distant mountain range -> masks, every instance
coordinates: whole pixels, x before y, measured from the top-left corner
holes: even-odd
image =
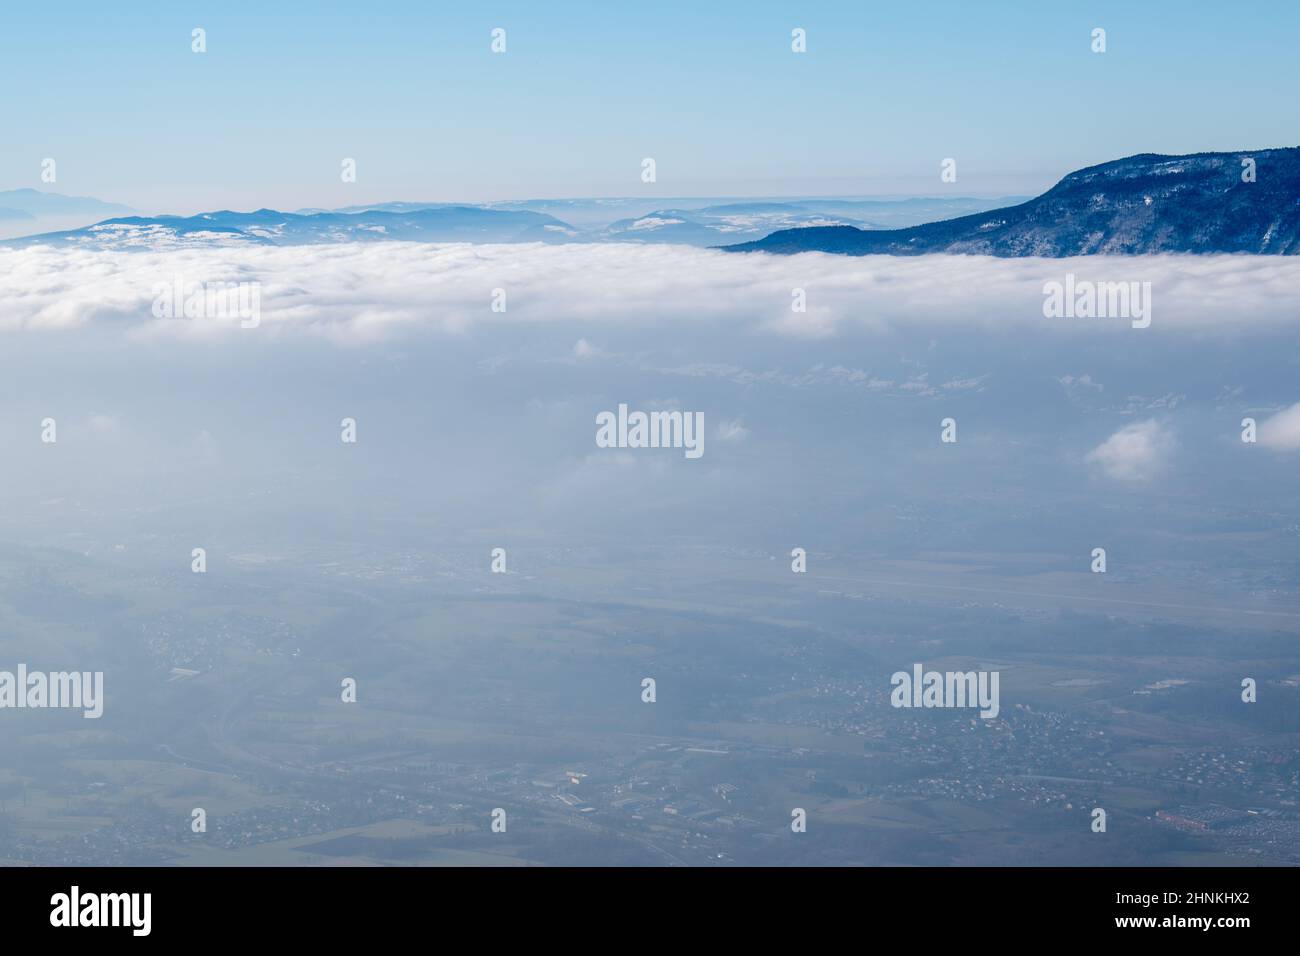
[[[518,243],[670,243],[785,254],[813,251],[851,255],[948,253],[1056,257],[1099,254],[1196,253],[1300,254],[1300,151],[1300,147],[1181,156],[1141,154],[1072,172],[1046,193],[1026,201],[961,197],[901,199],[668,200],[659,208],[651,198],[536,200],[480,204],[390,202],[337,209],[219,211],[190,216],[115,216],[90,225],[9,239],[7,245],[55,244],[99,248],[151,249],[200,244],[295,245],[399,240],[433,242]],[[122,206],[28,190],[0,191],[0,220],[11,235],[24,217],[74,216]]]
[[[390,202],[331,210],[305,209],[290,213],[265,208],[252,212],[216,211],[193,216],[115,217],[87,226],[8,240],[9,245],[55,244],[102,248],[149,249],[180,245],[207,244],[295,245],[390,240],[497,243],[534,242],[608,242],[671,243],[710,246],[767,235],[775,230],[796,226],[810,227],[833,224],[880,228],[913,224],[944,215],[972,212],[1000,204],[998,199],[812,199],[715,203],[680,200],[672,208],[654,209],[653,202],[644,199],[538,200],[475,205],[444,203]],[[546,210],[569,212],[582,225],[573,225]]]
[[[701,207],[667,208],[628,218],[616,220],[594,234],[593,240],[605,242],[626,241],[714,246],[747,237],[760,238],[776,230],[840,225],[864,229],[879,229],[911,225],[940,217],[978,212],[996,206],[1000,200],[964,198],[949,199],[860,200],[818,199],[734,202]]]
[[[89,218],[110,216],[134,212],[130,207],[87,197],[75,197],[28,188],[0,191],[0,219],[38,220],[44,218],[54,218],[80,216]]]
[[[133,213],[131,207],[87,197],[75,197],[28,188],[0,191],[0,238],[74,228],[115,216]]]
[[[9,245],[49,244],[123,248],[154,248],[193,244],[304,245],[308,244],[410,240],[432,242],[533,242],[570,241],[578,233],[556,218],[534,212],[506,212],[470,206],[434,206],[405,211],[378,210],[354,213],[317,212],[302,214],[263,209],[252,212],[219,211],[187,217],[119,217],[78,229],[10,240]]]
[[[1059,257],[1098,254],[1211,253],[1300,254],[1300,147],[1226,153],[1204,153],[1181,156],[1141,154],[1072,172],[1045,194],[1018,205],[902,229],[874,230],[842,226],[783,229],[760,240],[726,247],[730,251],[760,251],[785,254],[813,251],[851,255],[884,254],[966,253],[1010,257]],[[1254,160],[1254,181],[1244,181],[1245,160]]]

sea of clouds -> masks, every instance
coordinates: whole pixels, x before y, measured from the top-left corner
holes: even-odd
[[[1116,537],[1150,523],[1153,554],[1187,523],[1185,507],[1247,509],[1225,523],[1269,530],[1297,504],[1292,472],[1300,445],[1300,259],[1244,256],[1033,259],[737,254],[683,247],[619,245],[444,245],[394,242],[293,247],[197,247],[135,252],[46,247],[0,248],[0,441],[10,462],[4,487],[11,523],[46,514],[61,535],[116,514],[158,534],[178,533],[173,517],[199,510],[214,537],[233,528],[229,502],[258,534],[296,514],[298,537],[385,505],[385,523],[507,527],[515,531],[706,535],[711,540],[814,532],[856,547],[1046,547],[1110,521]],[[704,413],[706,454],[692,462],[677,453],[596,448],[595,416],[619,406]],[[1044,286],[1073,274],[1078,281],[1151,283],[1151,326],[1135,329],[1127,318],[1046,318]],[[156,318],[154,300],[179,277],[186,283],[257,283],[261,313],[255,328],[227,319]],[[339,444],[339,421],[350,416],[360,424],[355,450]],[[58,447],[40,445],[38,422],[58,419]],[[1258,444],[1241,443],[1242,418],[1258,420]],[[940,421],[954,418],[957,445],[940,444]],[[70,502],[82,508],[81,524],[68,531]],[[792,310],[796,289],[806,298],[806,312]],[[496,290],[504,290],[505,311],[492,310]]]
[[[598,324],[727,322],[788,337],[829,337],[847,325],[871,330],[900,325],[1075,333],[1124,330],[1124,322],[1043,319],[1043,285],[1073,273],[1082,282],[1151,282],[1154,332],[1181,330],[1224,334],[1300,322],[1293,305],[1300,285],[1300,258],[1236,256],[1184,256],[997,259],[973,256],[849,257],[812,253],[795,256],[728,253],[677,246],[599,245],[485,245],[392,242],[288,247],[201,246],[156,252],[107,251],[61,247],[0,248],[0,329],[56,329],[117,321],[130,335],[202,335],[221,330],[211,324],[156,320],[150,310],[158,285],[181,275],[187,283],[260,282],[262,325],[268,331],[308,330],[345,342],[366,342],[411,329],[457,332],[488,323],[578,321]],[[506,290],[507,311],[494,312],[489,308],[493,289]],[[792,289],[806,290],[806,312],[791,310]]]

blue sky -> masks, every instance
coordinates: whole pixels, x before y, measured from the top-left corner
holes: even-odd
[[[417,3],[169,3],[16,5],[6,8],[0,39],[0,118],[7,142],[0,154],[0,189],[30,186],[124,202],[148,212],[190,212],[215,208],[331,206],[386,200],[480,200],[603,195],[724,196],[839,194],[1034,194],[1074,168],[1134,153],[1248,149],[1300,143],[1293,60],[1300,10],[1295,3],[1124,2],[696,3]],[[958,159],[958,183],[944,187],[937,176],[943,157]],[[41,184],[40,163],[47,156],[58,160],[57,184]],[[190,30],[207,29],[208,53],[190,53]],[[489,52],[493,27],[507,29],[508,53]],[[794,26],[808,30],[808,53],[789,51]],[[656,158],[658,183],[641,183],[640,160]],[[339,181],[342,158],[358,160],[357,183]],[[1109,50],[1091,53],[1089,32],[1105,27]]]

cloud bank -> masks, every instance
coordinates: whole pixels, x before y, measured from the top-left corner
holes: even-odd
[[[486,245],[395,243],[271,247],[211,247],[149,252],[101,251],[47,247],[0,248],[0,331],[54,329],[110,324],[133,336],[315,333],[346,343],[373,341],[411,332],[460,333],[483,324],[569,322],[634,324],[729,323],[763,334],[801,338],[829,337],[848,329],[883,330],[902,327],[1020,329],[1078,334],[1159,335],[1174,332],[1234,335],[1247,330],[1300,325],[1293,303],[1300,288],[1300,259],[1236,256],[1095,257],[1057,260],[946,256],[852,258],[812,253],[789,257],[731,253],[677,246],[597,245]],[[1043,283],[1061,280],[1068,272],[1085,281],[1151,281],[1156,319],[1151,329],[1133,330],[1125,319],[1044,319]],[[259,283],[261,318],[256,331],[218,320],[158,319],[150,312],[157,289],[180,276],[187,283]],[[803,290],[806,310],[792,309],[796,290]]]

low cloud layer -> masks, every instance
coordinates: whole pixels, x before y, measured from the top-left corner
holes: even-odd
[[[380,243],[355,246],[203,248],[133,253],[50,248],[0,249],[0,376],[8,395],[0,420],[10,515],[81,534],[88,500],[107,516],[146,497],[161,529],[173,508],[211,507],[216,527],[233,500],[244,503],[248,529],[260,530],[265,513],[300,536],[341,500],[398,502],[439,526],[589,529],[598,535],[632,526],[732,540],[771,533],[746,516],[771,515],[797,530],[903,548],[982,542],[995,533],[1040,550],[1039,534],[1007,517],[1046,513],[1090,531],[1098,520],[1097,493],[1130,506],[1176,493],[1182,501],[1221,501],[1244,488],[1269,513],[1292,513],[1289,476],[1300,441],[1295,374],[1300,260],[1246,257],[1007,260],[954,256],[908,258],[744,255],[662,246],[491,246]],[[699,460],[596,446],[596,415],[624,403],[641,410],[670,409],[703,414],[707,450]],[[1136,330],[1128,318],[1045,318],[1043,285],[1070,274],[1092,281],[1151,282],[1153,325]],[[184,282],[259,283],[260,321],[156,318],[154,288]],[[1241,442],[1238,422],[1257,416],[1262,449]],[[340,444],[343,418],[361,423],[358,446]],[[45,418],[58,421],[58,445],[40,439]],[[955,419],[959,442],[941,442],[941,421]],[[833,507],[790,510],[794,500],[835,502]],[[791,309],[801,288],[808,311]]]
[[[603,324],[733,323],[766,334],[817,339],[849,328],[962,327],[1047,330],[1072,334],[1104,332],[1134,337],[1186,330],[1231,335],[1251,328],[1296,325],[1300,320],[1292,306],[1300,286],[1300,259],[1229,256],[1098,257],[1056,260],[948,256],[851,258],[813,253],[790,257],[732,254],[686,247],[619,245],[436,245],[396,242],[271,248],[200,248],[153,252],[99,251],[45,247],[0,249],[0,329],[54,329],[112,322],[132,335],[276,334],[304,330],[349,343],[379,340],[414,331],[460,332],[485,324],[564,321]],[[1091,282],[1151,282],[1155,318],[1150,329],[1133,329],[1125,318],[1043,318],[1044,283],[1060,282],[1068,273]],[[221,320],[158,319],[151,310],[159,287],[180,276],[184,283],[259,283],[261,316],[256,331]],[[796,290],[803,290],[807,311],[792,310]],[[492,309],[497,289],[504,290],[504,311]]]

